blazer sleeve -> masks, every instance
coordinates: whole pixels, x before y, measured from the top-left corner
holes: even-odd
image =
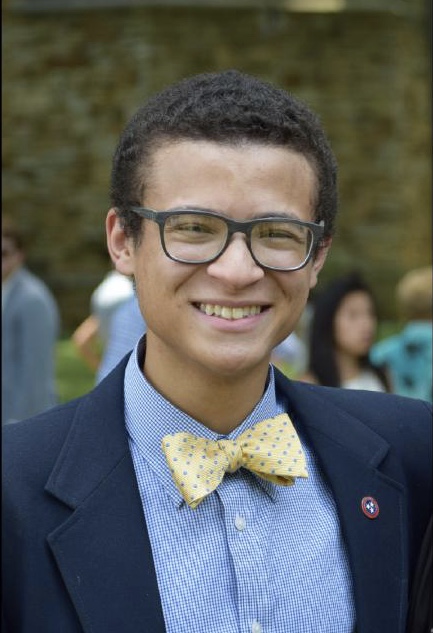
[[[407,633],[428,633],[433,630],[433,613],[432,590],[433,583],[432,574],[432,516],[430,520],[423,541],[414,575],[412,590],[410,600],[407,627]]]

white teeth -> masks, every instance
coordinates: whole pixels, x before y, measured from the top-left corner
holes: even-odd
[[[233,308],[232,313],[232,318],[235,319],[239,319],[244,317],[244,309],[242,308]]]
[[[261,306],[256,305],[240,307],[233,307],[219,305],[207,304],[200,304],[200,311],[204,312],[207,315],[211,316],[215,315],[228,320],[235,320],[244,318],[258,314],[261,312]]]

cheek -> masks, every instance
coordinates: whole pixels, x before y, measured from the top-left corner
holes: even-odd
[[[294,300],[303,305],[306,304],[311,288],[313,288],[317,279],[313,271],[304,270],[306,271],[299,271],[292,273],[286,273],[289,275],[294,274],[293,278],[290,279],[291,283],[289,288],[289,292]]]
[[[351,342],[353,338],[353,325],[350,320],[346,318],[343,315],[335,319],[334,330],[334,338],[336,343],[343,345]]]
[[[372,315],[373,316],[370,316],[369,322],[370,330],[375,333],[377,329],[377,320],[376,316]]]
[[[174,319],[177,311],[185,302],[186,283],[188,279],[194,272],[190,267],[174,262],[167,258],[164,253],[148,252],[135,267],[135,280],[138,299],[147,324],[150,329]]]
[[[297,271],[285,273],[277,273],[278,279],[278,284],[281,289],[284,296],[283,309],[283,317],[285,324],[290,324],[292,328],[300,317],[306,306],[310,291],[309,280],[309,275],[304,274],[303,271]]]

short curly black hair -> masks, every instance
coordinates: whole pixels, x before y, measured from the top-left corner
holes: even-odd
[[[148,174],[153,152],[164,143],[183,140],[204,140],[229,145],[236,145],[247,142],[287,148],[300,153],[308,160],[317,177],[317,190],[314,202],[314,220],[318,222],[324,219],[325,227],[324,239],[333,235],[338,201],[337,188],[337,167],[335,158],[318,117],[302,102],[287,92],[255,77],[233,70],[220,72],[200,74],[171,85],[153,97],[136,112],[123,131],[113,159],[111,182],[111,201],[123,223],[126,233],[138,242],[140,237],[142,219],[128,209],[132,206],[142,206],[145,196]]]

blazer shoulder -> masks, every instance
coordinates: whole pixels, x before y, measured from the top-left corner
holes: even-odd
[[[346,425],[350,422],[348,415],[372,430],[395,446],[401,446],[403,451],[409,446],[418,446],[424,451],[423,443],[430,445],[432,430],[432,405],[427,401],[385,393],[359,390],[325,387],[302,382],[289,380],[279,375],[277,379],[277,386],[295,408],[303,410],[316,417],[322,412],[333,408],[336,416],[345,415]]]
[[[410,413],[416,412],[424,418],[431,418],[432,410],[432,404],[427,401],[393,394],[363,390],[328,387],[302,381],[291,380],[285,377],[277,369],[276,374],[276,386],[290,397],[295,396],[301,399],[314,397],[318,402],[325,401],[338,407],[355,416],[361,415],[365,412],[374,417],[381,416],[383,412],[405,418]]]
[[[27,478],[31,486],[32,476],[36,481],[45,483],[65,445],[70,446],[72,440],[79,434],[84,448],[88,447],[90,435],[95,442],[101,441],[101,433],[114,434],[115,438],[123,437],[123,380],[127,357],[103,381],[88,393],[70,402],[57,406],[27,420],[6,425],[2,428],[3,440],[3,475],[5,485],[13,482],[16,477],[20,479]],[[107,420],[112,421],[108,425]]]
[[[349,412],[356,412],[367,411],[370,415],[375,413],[381,415],[385,412],[391,413],[395,415],[405,417],[411,412],[417,411],[422,417],[431,415],[432,406],[429,402],[422,400],[388,393],[351,389],[336,388],[317,386],[312,386],[326,398]]]
[[[9,481],[25,477],[37,479],[47,477],[65,441],[78,408],[87,396],[84,396],[65,404],[57,406],[45,412],[25,420],[4,425],[2,429],[2,443],[3,481],[6,488]]]

